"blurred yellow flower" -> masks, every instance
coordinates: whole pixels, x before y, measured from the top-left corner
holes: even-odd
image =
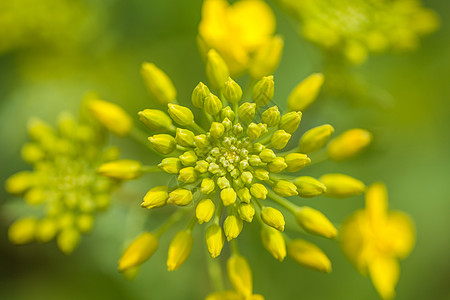
[[[392,299],[395,295],[395,287],[399,278],[400,268],[398,260],[407,257],[411,251],[414,245],[415,239],[414,227],[411,219],[405,213],[397,211],[388,211],[387,194],[384,184],[380,183],[375,183],[369,187],[366,193],[366,205],[365,209],[357,211],[345,221],[340,230],[340,241],[343,251],[347,256],[351,262],[355,264],[360,273],[369,275],[377,291],[383,299]]]
[[[268,60],[273,60],[270,65],[261,69],[261,64],[258,64],[258,71],[255,68],[256,78],[272,73],[278,64],[279,58],[281,54],[282,44],[280,37],[274,37],[274,33],[276,28],[276,20],[270,7],[264,1],[258,0],[243,0],[237,1],[230,5],[227,0],[205,0],[202,9],[202,19],[199,25],[199,33],[198,40],[201,53],[205,56],[209,49],[213,48],[223,57],[232,75],[238,75],[248,70],[252,63],[251,61],[253,56],[257,56],[260,62],[262,54],[269,55]],[[257,55],[259,49],[261,53]],[[268,74],[261,74],[263,72]]]

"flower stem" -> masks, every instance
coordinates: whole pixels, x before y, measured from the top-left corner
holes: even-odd
[[[132,127],[134,128],[132,129],[129,136],[137,142],[146,147],[156,154],[160,156],[165,156],[154,149],[153,148],[148,141],[148,134],[140,129],[136,127]]]
[[[299,207],[286,199],[278,195],[271,190],[268,190],[268,197],[291,212],[294,213],[297,211],[298,211]]]
[[[162,170],[157,166],[142,166],[141,169],[142,172],[149,173],[153,173],[162,172]]]
[[[155,235],[158,237],[159,237],[166,231],[181,219],[181,217],[188,213],[189,211],[188,209],[182,210],[184,209],[177,209],[177,211],[172,214],[166,222],[162,224],[159,228],[156,229]]]
[[[207,262],[208,260],[208,269],[209,275],[212,281],[213,286],[215,291],[223,291],[224,289],[223,279],[222,270],[219,260],[211,258],[208,253]]]

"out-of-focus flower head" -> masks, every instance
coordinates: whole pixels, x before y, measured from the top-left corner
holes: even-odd
[[[353,63],[360,63],[366,60],[369,52],[381,53],[389,49],[404,51],[413,49],[418,46],[420,37],[436,30],[439,23],[436,13],[422,6],[419,0],[344,0],[340,1],[324,0],[279,0],[283,7],[299,21],[302,35],[307,39],[315,43],[331,53],[338,53]]]
[[[366,192],[366,209],[358,210],[345,221],[341,227],[340,234],[340,241],[343,251],[362,275],[369,275],[377,291],[383,299],[393,299],[395,295],[395,287],[399,278],[400,268],[398,260],[407,257],[413,248],[415,240],[414,227],[410,217],[404,213],[399,211],[388,211],[388,204],[386,188],[383,183],[375,183],[368,188]]]
[[[143,167],[151,172],[164,172],[176,178],[176,183],[151,187],[144,196],[141,207],[153,210],[167,206],[179,207],[167,221],[154,231],[142,233],[127,249],[119,262],[119,270],[125,274],[133,272],[156,251],[160,235],[187,214],[191,213],[191,220],[174,237],[168,249],[167,269],[171,271],[177,270],[189,257],[194,242],[192,233],[196,224],[206,224],[205,239],[209,255],[214,259],[221,254],[226,242],[230,243],[233,254],[228,263],[228,273],[234,290],[211,294],[208,299],[227,299],[232,296],[238,299],[261,299],[261,295],[253,295],[251,272],[247,262],[238,252],[237,240],[246,223],[256,222],[261,229],[262,246],[276,259],[282,262],[287,255],[301,265],[326,273],[331,272],[331,263],[322,250],[315,245],[303,239],[292,240],[284,232],[286,224],[284,214],[288,213],[293,215],[298,225],[307,233],[332,239],[337,236],[337,230],[324,214],[314,208],[295,204],[299,197],[309,198],[321,195],[332,197],[347,197],[364,193],[365,185],[360,181],[344,174],[325,174],[320,180],[309,176],[300,176],[299,172],[311,163],[310,154],[315,155],[318,151],[334,160],[337,153],[345,152],[345,159],[358,153],[368,144],[347,142],[355,138],[338,139],[335,144],[348,143],[347,147],[340,145],[331,151],[323,150],[335,129],[327,124],[309,130],[302,137],[298,146],[285,150],[301,122],[302,112],[295,110],[282,114],[276,105],[269,105],[274,95],[275,82],[272,75],[260,78],[247,94],[231,77],[226,64],[217,52],[209,50],[206,68],[210,87],[201,82],[194,88],[192,95],[192,105],[204,112],[204,119],[196,118],[193,110],[174,101],[174,88],[167,76],[161,76],[161,71],[144,74],[144,78],[159,88],[148,89],[156,99],[163,99],[167,106],[167,113],[158,109],[144,109],[138,113],[140,119],[154,134],[148,138],[153,151],[164,157],[157,166]],[[306,107],[317,97],[323,78],[320,74],[315,74],[294,90],[295,97]],[[295,109],[296,101],[292,101],[290,108]]]
[[[23,244],[35,241],[40,242],[48,242],[55,238],[61,251],[67,254],[71,253],[79,243],[81,234],[89,232],[92,228],[96,211],[104,210],[108,208],[110,201],[110,195],[121,180],[136,178],[141,174],[140,162],[124,160],[117,162],[119,152],[116,147],[104,148],[106,131],[83,116],[79,122],[69,114],[65,113],[61,115],[56,129],[43,121],[36,119],[30,120],[28,128],[29,134],[32,141],[24,145],[22,149],[23,159],[32,165],[33,169],[29,171],[22,171],[11,176],[6,182],[6,190],[13,195],[23,195],[26,202],[30,207],[30,216],[18,219],[9,227],[9,240],[15,244]],[[118,107],[109,103],[107,112],[110,117],[117,113]],[[100,171],[113,179],[105,177],[97,173],[99,165],[104,165]],[[123,127],[117,119],[114,128],[122,128],[119,132],[123,133]],[[91,106],[93,100],[89,99],[87,106]],[[94,106],[98,107],[100,103],[96,102]],[[115,160],[113,164],[107,162]]]
[[[280,59],[283,46],[283,39],[279,36],[274,36],[276,25],[275,17],[270,7],[263,0],[242,0],[229,4],[227,0],[205,0],[202,9],[202,19],[199,25],[198,41],[201,54],[205,57],[209,49],[215,49],[224,59],[233,77],[248,71],[253,78],[258,79],[264,76],[272,74],[278,65]]]

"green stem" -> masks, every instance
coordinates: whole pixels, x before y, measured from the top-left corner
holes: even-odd
[[[208,253],[208,259],[207,257],[208,265],[208,271],[214,287],[215,292],[216,291],[223,291],[224,289],[222,270],[219,260],[211,258]]]
[[[194,121],[192,121],[194,122],[190,125],[193,130],[198,132],[199,133],[206,133],[206,131]]]
[[[197,223],[197,219],[195,215],[191,218],[191,219],[190,223],[188,225],[186,230],[190,232],[192,231],[194,227]]]
[[[164,155],[156,151],[151,145],[148,141],[148,134],[140,129],[136,127],[133,127],[133,128],[131,131],[129,136],[137,142],[146,147],[156,154],[160,156],[164,156]]]
[[[298,152],[298,149],[297,148],[293,148],[293,149],[279,153],[277,153],[277,156],[285,156],[289,154]]]
[[[153,173],[162,172],[162,170],[157,166],[142,166],[141,169],[142,172],[149,173]]]
[[[268,190],[268,197],[291,212],[294,213],[298,211],[299,207],[292,203],[286,199],[278,195],[271,190]]]
[[[322,149],[321,151],[314,153],[310,156],[311,162],[311,163],[307,165],[310,166],[318,164],[325,161],[329,158],[327,153],[325,149]]]
[[[171,227],[177,222],[181,219],[181,217],[188,213],[190,211],[187,209],[177,209],[177,211],[172,214],[166,222],[162,224],[159,228],[156,229],[155,234],[158,238],[166,231]]]
[[[239,251],[236,239],[232,239],[231,241],[231,245],[232,253],[235,255],[239,255]]]
[[[222,212],[224,205],[223,207],[223,203],[220,199],[218,206],[217,211],[216,209],[216,214],[214,219],[214,223],[218,225],[219,225],[220,218],[222,214]]]

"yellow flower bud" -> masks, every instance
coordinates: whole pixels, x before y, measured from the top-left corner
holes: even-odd
[[[295,217],[298,224],[306,231],[310,233],[322,236],[329,238],[335,238],[337,235],[337,230],[331,222],[320,212],[312,208],[308,207],[303,207],[295,213]]]
[[[244,171],[243,173],[242,171],[241,177],[242,181],[247,184],[251,184],[251,183],[253,180],[253,175],[252,173],[248,171]]]
[[[56,235],[58,228],[57,223],[52,219],[44,219],[39,221],[35,229],[35,237],[38,242],[43,243],[51,241]]]
[[[299,153],[290,153],[285,157],[285,161],[287,165],[286,171],[291,172],[296,172],[300,170],[310,163],[312,161],[311,160],[307,155]]]
[[[32,187],[35,181],[35,177],[34,177],[32,172],[26,171],[21,171],[11,176],[7,179],[5,184],[5,188],[7,192],[13,195],[18,195],[23,193],[31,187]]]
[[[231,284],[237,292],[245,297],[249,297],[252,293],[253,288],[252,283],[252,275],[250,267],[246,259],[242,256],[238,254],[234,254],[228,259],[227,266],[228,276]]]
[[[305,79],[296,86],[289,96],[287,101],[288,105],[288,109],[292,111],[303,111],[307,109],[316,99],[324,82],[324,78],[323,74],[319,73],[314,73]]]
[[[38,220],[34,218],[29,217],[27,218],[23,218],[16,221],[9,227],[8,232],[8,237],[11,243],[18,245],[29,243],[34,241],[36,229],[38,225]]]
[[[49,137],[53,137],[55,136],[55,132],[53,128],[50,125],[43,121],[39,119],[35,118],[31,118],[28,122],[27,126],[30,137],[34,140],[38,141],[42,141],[44,138]]]
[[[284,148],[290,140],[291,134],[288,133],[284,130],[277,130],[272,136],[271,140],[271,144],[275,149],[280,150]]]
[[[224,127],[226,131],[228,131],[232,129],[233,124],[231,120],[227,118],[224,118],[222,122],[222,124]]]
[[[253,103],[246,102],[239,106],[238,111],[239,119],[245,122],[251,122],[255,116],[256,112],[256,105],[257,104]]]
[[[196,211],[196,218],[198,219],[198,223],[200,224],[209,222],[213,215],[215,211],[215,205],[211,199],[203,199],[197,204]]]
[[[204,160],[199,160],[201,161],[197,161],[196,164],[195,168],[198,172],[202,174],[207,172],[208,171],[209,163]]]
[[[327,273],[331,273],[331,262],[322,250],[314,244],[304,240],[300,239],[296,239],[289,243],[287,249],[289,257],[296,262],[301,265],[321,272]]]
[[[259,156],[263,162],[268,163],[272,162],[276,157],[276,155],[273,150],[269,149],[263,149],[259,154]]]
[[[109,102],[97,99],[91,99],[86,103],[87,108],[94,118],[108,130],[120,136],[125,136],[129,134],[132,129],[133,125],[132,119],[121,107],[116,104]]]
[[[274,208],[270,207],[264,207],[261,212],[261,217],[264,223],[280,231],[284,231],[285,223],[284,217],[280,211]]]
[[[282,116],[280,120],[278,128],[283,130],[291,134],[292,134],[296,131],[299,126],[302,117],[302,113],[299,111],[295,112],[294,110],[294,112],[290,112]]]
[[[265,186],[261,184],[257,183],[254,183],[250,188],[250,192],[255,198],[263,200],[266,199],[267,194],[268,192]]]
[[[247,136],[251,139],[249,140],[253,141],[259,138],[261,134],[261,129],[257,124],[252,122],[253,123],[250,123],[247,129]]]
[[[210,83],[217,89],[222,89],[229,76],[229,71],[227,66],[225,62],[221,56],[213,49],[212,49],[207,52],[206,71],[206,75]]]
[[[204,105],[204,101],[207,95],[208,96],[210,94],[210,90],[209,89],[206,85],[201,82],[199,82],[197,86],[194,88],[191,99],[194,106],[198,108],[202,109]]]
[[[64,229],[58,234],[57,239],[57,243],[58,247],[63,253],[67,255],[72,253],[74,249],[78,246],[80,239],[80,234],[76,229],[72,228],[67,228],[65,229]]]
[[[109,162],[102,165],[98,168],[97,172],[102,175],[108,177],[121,180],[129,180],[139,178],[142,174],[142,165],[139,161],[133,160],[124,159],[120,160]]]
[[[268,164],[269,171],[273,173],[278,173],[282,171],[287,168],[288,165],[286,163],[284,158],[282,157],[276,157],[276,158],[272,160],[272,162]]]
[[[245,203],[250,203],[251,197],[249,189],[245,187],[238,190],[238,195],[240,200]]]
[[[231,290],[227,290],[225,291],[215,292],[208,295],[205,299],[206,300],[242,300],[242,295],[241,295],[235,291]]]
[[[326,186],[323,183],[316,179],[312,177],[306,176],[300,176],[302,177],[298,177],[292,182],[296,185],[299,196],[306,198],[314,197],[322,194],[326,192],[327,190]]]
[[[231,121],[234,121],[235,119],[235,113],[230,106],[226,106],[226,107],[222,109],[221,114],[221,118],[223,119],[227,118]]]
[[[211,93],[204,99],[204,111],[209,114],[214,116],[220,112],[221,112],[223,105],[221,100],[215,95]]]
[[[201,149],[207,147],[209,145],[209,141],[206,135],[205,134],[201,134],[194,137],[195,146],[196,146]]]
[[[167,201],[168,204],[172,204],[180,206],[185,206],[191,203],[191,202],[193,198],[192,192],[186,189],[180,188],[177,189],[169,193],[169,197]]]
[[[241,100],[242,96],[242,90],[240,86],[233,80],[229,77],[225,84],[223,92],[223,95],[227,101],[231,103],[236,104]]]
[[[91,231],[94,224],[94,218],[92,214],[86,213],[84,214],[82,214],[78,215],[76,222],[78,228],[81,233],[87,233]]]
[[[236,202],[236,193],[234,189],[232,188],[226,188],[222,190],[220,194],[222,202],[223,202],[224,206],[228,206]]]
[[[223,176],[224,177],[219,177],[216,182],[218,187],[221,189],[228,188],[230,187],[230,183],[228,179],[227,178]]]
[[[198,178],[198,174],[196,170],[192,167],[185,167],[180,170],[178,177],[178,181],[185,183],[191,183],[195,182]]]
[[[225,129],[223,124],[218,122],[212,122],[210,129],[210,133],[212,137],[217,139],[221,137],[224,133]]]
[[[292,183],[286,180],[278,180],[274,185],[272,188],[274,192],[281,196],[285,197],[294,196],[298,195],[296,186]]]
[[[177,93],[175,88],[171,80],[162,70],[157,67],[152,63],[142,63],[141,73],[149,92],[159,103],[163,105],[174,102],[176,101]]]
[[[274,107],[271,107],[262,113],[261,117],[261,121],[266,124],[267,124],[267,127],[273,127],[277,126],[280,120],[280,114],[279,110],[277,106],[272,106]]]
[[[249,223],[251,223],[255,214],[255,209],[253,204],[251,203],[240,203],[239,207],[238,208],[238,212],[241,219]]]
[[[213,224],[207,228],[205,236],[206,240],[207,248],[209,253],[212,258],[215,258],[219,256],[221,252],[224,245],[225,239],[222,229],[218,224]]]
[[[182,146],[187,147],[192,147],[194,144],[194,140],[195,136],[193,132],[189,130],[180,128],[177,128],[176,130],[176,134],[175,139],[176,143]]]
[[[268,226],[264,226],[261,231],[261,237],[264,248],[276,259],[282,262],[286,256],[286,244],[284,238],[281,233],[281,232],[273,228]]]
[[[277,34],[269,40],[263,45],[257,51],[253,57],[249,69],[249,73],[252,78],[256,79],[273,73],[276,69],[280,61],[284,44],[283,38]]]
[[[343,133],[337,137],[330,141],[327,147],[327,153],[330,159],[337,161],[339,161],[351,158],[357,155],[363,151],[371,143],[372,139],[372,134],[366,130],[360,129],[352,129]]]
[[[325,124],[311,129],[304,133],[300,140],[299,145],[299,151],[306,154],[314,152],[323,148],[330,138],[334,132],[334,128],[329,124]]]
[[[169,158],[164,158],[158,166],[160,169],[169,174],[178,174],[182,166],[180,159],[173,157],[167,157]]]
[[[242,230],[243,226],[243,222],[242,219],[235,215],[229,215],[225,220],[223,226],[225,234],[227,238],[227,241],[237,238]]]
[[[46,192],[43,188],[39,187],[35,187],[30,189],[25,193],[24,197],[25,201],[30,205],[37,205],[41,204],[45,201],[46,197]]]
[[[149,259],[156,251],[158,247],[158,241],[157,237],[153,234],[149,232],[144,232],[137,237],[128,247],[120,259],[118,263],[119,272],[124,272],[140,265]]]
[[[201,192],[204,194],[209,194],[213,192],[215,188],[215,184],[214,180],[213,180],[209,178],[205,178],[202,180],[201,187]]]
[[[257,82],[253,88],[252,93],[252,99],[254,103],[259,106],[263,106],[267,104],[272,100],[274,93],[274,82],[273,77],[271,74],[270,76],[266,76]]]
[[[193,243],[193,238],[191,232],[186,230],[178,232],[172,241],[169,247],[168,253],[167,266],[168,271],[174,271],[178,269],[184,262],[187,259],[191,252]]]
[[[166,186],[158,186],[149,190],[144,197],[143,202],[140,206],[148,209],[160,207],[164,206],[169,196],[168,191],[168,187]]]
[[[145,110],[138,112],[139,117],[142,123],[143,123],[151,130],[158,132],[164,132],[174,130],[175,128],[172,123],[172,121],[168,115],[162,111],[157,109],[145,109]]]
[[[174,121],[178,124],[182,126],[192,125],[194,118],[192,111],[188,108],[180,105],[168,103],[168,110],[169,114]]]
[[[254,175],[255,177],[260,180],[265,181],[269,180],[269,172],[266,170],[262,168],[257,168],[256,170],[255,168]]]
[[[25,161],[29,163],[33,163],[37,162],[41,160],[45,157],[45,153],[41,147],[40,146],[33,143],[27,143],[22,146],[21,151],[21,155],[24,161]]]
[[[326,174],[320,177],[320,181],[326,186],[326,191],[325,195],[332,197],[349,197],[358,195],[364,192],[366,187],[364,183],[359,180],[344,174]]]
[[[149,137],[148,139],[155,150],[163,154],[167,155],[171,153],[175,150],[176,146],[176,142],[174,138],[170,135],[166,134],[159,134]]]
[[[194,165],[197,161],[198,158],[195,152],[195,151],[192,150],[184,152],[181,156],[180,154],[179,158],[181,162],[184,166],[190,166]]]

